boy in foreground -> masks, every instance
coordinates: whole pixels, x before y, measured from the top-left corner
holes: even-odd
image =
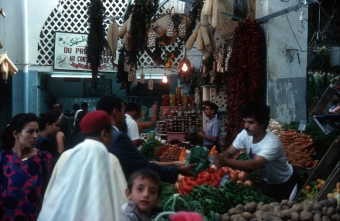
[[[131,174],[128,180],[128,187],[126,190],[126,195],[129,201],[122,206],[124,217],[124,221],[133,221],[137,220],[146,221],[152,221],[149,213],[152,208],[157,205],[160,199],[161,192],[162,188],[162,183],[158,174],[152,170],[148,169],[140,169]]]

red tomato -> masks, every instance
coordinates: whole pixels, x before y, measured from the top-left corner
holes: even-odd
[[[208,170],[209,173],[214,173],[216,170],[215,169],[210,167]]]
[[[229,169],[225,167],[223,167],[219,170],[223,172],[223,175],[227,173],[229,173]]]

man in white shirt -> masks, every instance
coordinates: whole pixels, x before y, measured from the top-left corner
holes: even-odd
[[[244,171],[251,172],[256,170],[262,177],[264,181],[260,187],[265,194],[279,202],[284,199],[289,199],[290,195],[297,183],[298,190],[302,188],[303,183],[301,178],[293,168],[287,161],[282,144],[277,136],[271,132],[266,130],[270,119],[270,107],[266,105],[266,103],[258,101],[250,101],[242,108],[241,113],[244,123],[244,129],[238,134],[236,138],[230,146],[220,154],[215,157],[214,162],[217,167],[227,166]],[[246,150],[250,160],[238,161],[231,158],[241,150]]]
[[[145,140],[140,139],[140,137],[137,122],[133,119],[136,119],[138,116],[141,110],[140,106],[134,103],[128,103],[125,108],[126,121],[127,125],[127,134],[131,140],[135,147],[136,146],[137,147],[141,145],[144,141]]]

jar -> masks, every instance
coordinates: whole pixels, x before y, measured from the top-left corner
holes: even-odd
[[[184,93],[182,96],[182,104],[183,106],[187,106],[188,102],[188,97],[189,97],[187,93]]]
[[[180,94],[176,94],[175,102],[177,103],[174,103],[178,106],[182,105],[182,98]]]
[[[163,94],[162,99],[162,106],[169,106],[169,95],[167,94]]]
[[[170,106],[175,105],[176,105],[176,95],[174,93],[170,93],[169,98],[169,102]]]

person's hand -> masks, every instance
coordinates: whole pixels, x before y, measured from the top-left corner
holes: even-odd
[[[213,165],[214,163],[215,165],[218,169],[219,169],[224,166],[225,166],[224,163],[225,159],[226,160],[224,155],[222,154],[216,154],[214,157]]]
[[[193,176],[194,172],[192,169],[194,167],[198,165],[195,163],[193,164],[187,164],[183,166],[182,165],[179,169],[179,173],[182,175],[187,176]]]
[[[64,141],[65,136],[63,132],[59,131],[58,131],[56,136],[56,140],[59,141]]]
[[[202,137],[206,134],[202,131],[199,131],[197,135],[200,137]]]
[[[153,111],[156,112],[157,112],[158,108],[158,104],[157,106],[158,101],[155,101],[153,105],[152,106]]]

